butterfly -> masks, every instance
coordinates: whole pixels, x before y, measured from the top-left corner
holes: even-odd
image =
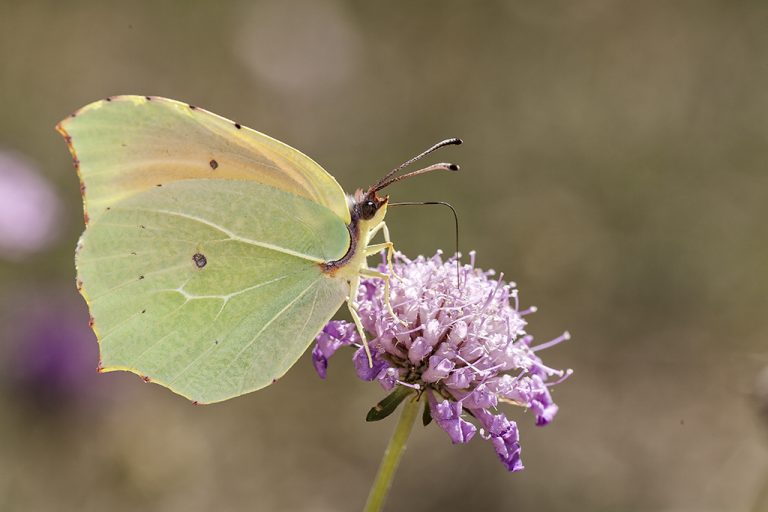
[[[86,228],[76,247],[77,286],[88,305],[100,349],[99,371],[130,371],[201,404],[226,400],[264,387],[276,381],[297,361],[318,333],[345,302],[362,335],[355,299],[361,276],[389,280],[390,274],[369,269],[365,258],[385,251],[391,268],[393,246],[384,220],[390,197],[377,194],[381,189],[403,178],[436,170],[459,170],[454,164],[437,164],[396,177],[397,172],[439,147],[462,143],[459,139],[444,140],[384,175],[375,185],[347,196],[331,174],[303,153],[266,135],[192,105],[155,96],[115,96],[84,106],[55,127],[65,138],[79,176]],[[385,242],[370,243],[380,231]]]

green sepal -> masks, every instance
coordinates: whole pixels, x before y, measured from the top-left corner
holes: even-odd
[[[365,420],[369,422],[382,420],[394,412],[402,401],[409,395],[413,394],[414,390],[404,386],[398,386],[393,392],[383,399],[375,406],[369,410]]]
[[[425,400],[424,410],[423,411],[422,420],[423,424],[425,427],[431,423],[433,418],[432,419],[431,408],[428,400]]]

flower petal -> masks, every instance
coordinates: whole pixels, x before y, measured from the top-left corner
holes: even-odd
[[[375,348],[371,347],[372,363],[372,367],[369,361],[366,353],[363,347],[360,347],[355,353],[353,357],[353,362],[357,375],[361,380],[370,381],[374,380],[388,365],[386,361],[381,358]]]
[[[462,409],[462,405],[460,402],[444,400],[441,402],[437,402],[432,393],[428,391],[428,397],[431,409],[431,413],[433,418],[436,422],[449,436],[453,444],[460,444],[469,442],[475,434],[477,430],[475,426],[465,420],[461,417]]]
[[[521,459],[521,448],[519,442],[519,433],[515,422],[507,419],[503,414],[492,415],[488,411],[481,409],[471,411],[481,422],[487,431],[484,437],[490,440],[495,450],[501,461],[509,471],[513,472],[520,471],[524,469]]]
[[[360,339],[354,324],[346,321],[330,321],[316,337],[316,344],[312,351],[312,358],[315,369],[319,376],[324,379],[327,373],[328,360],[337,350],[343,346],[351,345]]]
[[[454,362],[447,358],[442,358],[438,356],[431,356],[427,368],[422,375],[422,380],[427,383],[433,383],[445,378],[449,375],[455,364]]]

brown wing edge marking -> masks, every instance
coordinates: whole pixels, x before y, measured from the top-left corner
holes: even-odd
[[[89,219],[86,203],[86,187],[81,174],[80,163],[72,138],[62,124],[67,120],[75,117],[82,111],[82,107],[68,116],[68,117],[56,124],[55,128],[63,137],[70,153],[75,167],[79,182],[83,208],[84,223],[87,229]],[[83,283],[79,275],[76,275],[76,288],[85,301],[90,311],[91,303]],[[95,335],[100,349],[101,341],[101,337],[99,333],[93,317],[89,315],[89,326]],[[102,362],[101,353],[95,370],[99,373],[105,372]],[[82,247],[83,241],[81,237],[77,244],[75,251],[76,258]],[[79,270],[76,268],[78,274]]]

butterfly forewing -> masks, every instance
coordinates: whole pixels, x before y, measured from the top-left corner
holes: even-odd
[[[268,136],[194,106],[163,98],[138,96],[117,96],[87,105],[59,124],[58,128],[68,141],[81,178],[87,217],[95,221],[110,205],[155,186],[181,180],[214,179],[236,179],[263,183],[305,198],[325,206],[346,223],[351,220],[343,191],[334,178],[306,155]]]

